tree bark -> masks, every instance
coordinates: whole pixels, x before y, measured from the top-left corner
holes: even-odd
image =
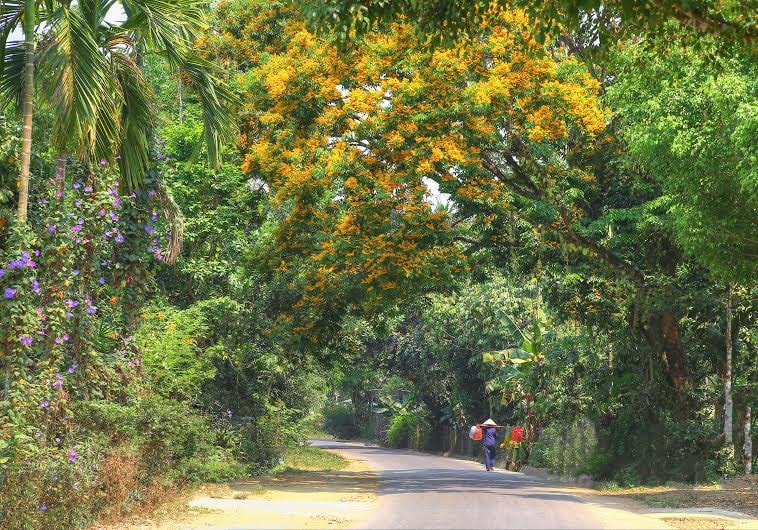
[[[730,283],[727,290],[726,307],[726,329],[725,333],[726,359],[726,364],[724,386],[724,395],[725,399],[724,408],[724,424],[725,444],[733,444],[733,406],[732,383],[732,356],[733,352],[732,337],[732,309],[733,287]]]
[[[35,0],[25,0],[24,7],[23,27],[25,39],[25,62],[24,81],[22,97],[22,110],[23,114],[22,127],[22,143],[18,192],[19,190],[17,217],[18,223],[25,223],[28,215],[29,186],[32,138],[33,99],[34,91],[34,73],[35,51],[34,33],[36,18],[36,5]]]
[[[65,180],[68,156],[64,153],[60,153],[57,160],[55,177],[56,183],[56,190],[58,193],[58,198],[59,202],[63,202],[63,195],[65,184]]]
[[[681,393],[685,391],[688,378],[688,371],[686,355],[681,340],[679,333],[678,322],[672,313],[663,313],[660,318],[661,334],[663,341],[663,359],[667,374],[673,386]]]
[[[744,424],[744,443],[743,447],[745,467],[745,474],[749,476],[752,472],[752,460],[753,456],[752,449],[751,426],[751,405],[746,405]]]

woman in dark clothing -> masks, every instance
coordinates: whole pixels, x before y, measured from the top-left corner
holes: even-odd
[[[485,461],[485,466],[487,471],[492,471],[495,465],[498,434],[497,429],[502,428],[503,427],[499,426],[490,418],[481,424],[482,432],[482,439],[484,447]]]

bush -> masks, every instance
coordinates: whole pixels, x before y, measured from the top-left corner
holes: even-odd
[[[529,465],[546,468],[550,471],[555,473],[575,476],[587,474],[597,477],[604,472],[604,468],[607,464],[608,456],[600,453],[594,427],[588,419],[580,418],[567,426],[556,424],[546,427],[529,455]]]
[[[101,509],[105,503],[104,485],[99,469],[106,452],[106,441],[104,437],[93,436],[77,442],[71,436],[51,446],[42,446],[36,455],[12,462],[5,466],[0,484],[0,526],[9,530],[35,528],[81,528],[92,522],[93,514]],[[77,452],[70,456],[69,450]]]
[[[342,404],[327,404],[324,409],[324,421],[323,426],[325,431],[338,438],[347,439],[355,438],[358,434],[358,430],[354,422],[352,407]]]
[[[422,412],[416,411],[410,411],[397,414],[392,419],[387,434],[387,443],[390,447],[399,448],[404,448],[421,449],[424,444],[425,438],[429,431],[430,425],[426,417]]]
[[[195,455],[181,461],[174,470],[169,473],[169,477],[185,478],[193,482],[224,482],[244,477],[249,474],[249,467],[235,459],[234,456],[224,451],[219,451],[209,454]]]

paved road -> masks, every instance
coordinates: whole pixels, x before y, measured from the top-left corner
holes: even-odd
[[[501,471],[487,473],[481,464],[406,451],[329,441],[312,441],[313,445],[326,449],[335,449],[350,457],[366,461],[379,475],[379,500],[373,514],[356,528],[387,529],[443,528],[450,529],[563,529],[620,527],[618,524],[608,524],[608,515],[581,499],[566,492],[556,485],[517,473]],[[626,527],[637,528],[648,526],[641,516],[634,515]]]

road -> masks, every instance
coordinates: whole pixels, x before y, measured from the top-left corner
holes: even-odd
[[[581,497],[574,495],[558,484],[507,471],[486,472],[481,464],[473,462],[411,452],[341,442],[313,440],[312,444],[320,448],[335,450],[350,458],[365,461],[378,475],[378,503],[368,519],[357,524],[352,528],[375,529],[415,529],[419,528],[474,529],[542,529],[667,528],[661,523],[631,512],[624,506],[600,506]]]

